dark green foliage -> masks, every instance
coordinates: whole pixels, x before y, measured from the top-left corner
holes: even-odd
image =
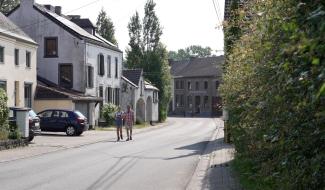
[[[0,0],[0,12],[4,14],[7,14],[8,13],[20,3],[20,0]]]
[[[184,60],[188,59],[192,57],[200,57],[200,58],[204,57],[208,57],[212,56],[212,49],[209,47],[204,47],[197,45],[193,45],[184,49],[180,49],[176,52],[174,51],[170,51],[168,54],[169,59],[172,59],[177,61],[180,60]]]
[[[278,1],[274,0],[250,0],[237,12],[235,7],[232,20],[226,23],[225,34],[227,62],[223,85],[221,86],[223,98],[229,112],[229,125],[236,147],[237,153],[236,157],[246,163],[251,163],[249,169],[242,175],[259,185],[266,184],[265,189],[323,189],[325,180],[324,174],[325,146],[325,39],[325,1],[305,0],[301,1],[291,0]]]
[[[110,18],[109,18],[107,14],[104,10],[103,8],[102,8],[97,18],[97,20],[96,24],[97,28],[96,31],[104,38],[110,42],[111,42],[116,45],[118,44],[116,39],[115,36],[115,32],[114,25]]]
[[[10,124],[9,127],[9,133],[8,138],[11,139],[20,139],[21,135],[18,127],[16,124]]]
[[[169,104],[171,95],[170,82],[171,78],[168,63],[168,57],[166,48],[160,41],[160,37],[162,34],[162,30],[158,18],[155,13],[155,8],[156,4],[152,0],[148,0],[145,6],[145,15],[143,20],[143,24],[141,25],[139,16],[137,12],[131,19],[128,25],[130,40],[129,45],[131,49],[127,49],[127,68],[142,68],[144,72],[144,76],[146,80],[148,80],[159,89],[159,121],[164,121],[167,117],[168,104]]]
[[[117,113],[117,108],[114,104],[110,103],[106,104],[102,107],[101,113],[102,115],[105,119],[109,126],[110,126],[114,125],[115,115],[116,111]]]
[[[7,98],[6,94],[4,90],[0,88],[0,140],[5,140],[7,138],[8,130],[8,120],[9,110],[7,106]]]

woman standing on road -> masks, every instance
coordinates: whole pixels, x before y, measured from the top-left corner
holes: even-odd
[[[120,141],[120,139],[123,140],[122,130],[123,120],[123,112],[122,112],[120,107],[118,107],[118,111],[116,112],[115,117],[117,132],[117,141]]]

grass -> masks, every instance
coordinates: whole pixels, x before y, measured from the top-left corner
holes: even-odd
[[[265,179],[255,174],[254,168],[255,164],[251,161],[243,158],[236,157],[233,161],[231,165],[233,169],[237,174],[238,178],[239,176],[239,181],[244,190],[272,190],[274,186],[270,183],[265,181]]]
[[[114,131],[116,130],[116,126],[104,127],[97,127],[99,126],[95,127],[95,130],[102,131]],[[145,128],[150,126],[150,124],[148,123],[143,123],[141,124],[137,124],[132,127],[135,129],[140,129]]]

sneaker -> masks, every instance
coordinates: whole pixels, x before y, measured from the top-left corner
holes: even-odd
[[[120,138],[118,138],[117,141],[120,141]]]
[[[123,140],[123,136],[122,135],[120,136],[121,140]]]
[[[127,138],[126,141],[129,141],[129,138]]]
[[[130,136],[130,140],[132,140],[132,136]]]

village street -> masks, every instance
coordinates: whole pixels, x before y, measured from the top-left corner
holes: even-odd
[[[152,130],[148,130],[134,135],[134,140],[127,142],[116,142],[115,136],[112,136],[106,140],[87,145],[67,148],[57,151],[37,156],[10,161],[0,162],[0,179],[1,189],[11,190],[12,189],[44,189],[48,190],[55,189],[76,189],[80,190],[85,189],[163,189],[185,189],[189,183],[198,164],[200,155],[204,150],[210,139],[217,127],[217,119],[207,118],[168,118],[169,125]],[[57,136],[57,138],[64,138],[71,142],[72,137]],[[83,138],[86,138],[87,132]]]

